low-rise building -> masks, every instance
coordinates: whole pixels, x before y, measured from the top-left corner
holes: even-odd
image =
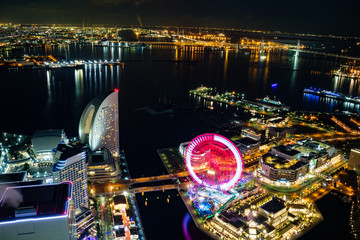
[[[271,153],[268,153],[260,157],[260,175],[272,181],[276,181],[293,182],[306,175],[309,169],[309,164],[306,162],[300,161],[296,159],[286,159],[275,155]]]
[[[250,152],[259,150],[260,145],[260,141],[258,141],[248,137],[244,137],[236,141],[238,143],[237,145],[239,149],[242,154],[248,154]]]
[[[288,221],[288,211],[284,201],[274,196],[270,201],[266,202],[257,209],[244,209],[241,211],[230,209],[228,209],[216,214],[209,222],[209,226],[216,232],[222,233],[219,236],[229,239],[274,239],[276,236],[276,230],[282,227]]]
[[[273,147],[271,150],[271,154],[278,156],[285,159],[299,159],[301,155],[301,152],[298,151],[293,148],[293,146],[289,145],[281,145],[279,146]]]
[[[261,132],[256,130],[257,129],[249,128],[244,128],[243,130],[242,128],[241,135],[243,137],[248,137],[254,140],[259,141],[260,141],[262,136]]]
[[[288,211],[283,200],[275,197],[273,199],[266,203],[261,206],[258,211],[261,215],[267,218],[267,223],[272,226],[276,228],[280,226],[288,219]]]
[[[53,160],[53,150],[60,144],[66,144],[67,142],[67,138],[65,133],[63,129],[53,129],[49,130],[41,130],[35,131],[31,140],[34,152],[37,160],[41,162],[52,162]]]
[[[118,196],[114,196],[113,199],[114,206],[114,210],[124,210],[128,208],[128,203],[127,205],[126,197],[123,195],[116,195]]]

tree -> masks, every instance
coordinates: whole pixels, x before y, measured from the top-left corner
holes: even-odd
[[[27,171],[31,168],[30,167],[29,163],[25,163],[23,167],[22,171]]]

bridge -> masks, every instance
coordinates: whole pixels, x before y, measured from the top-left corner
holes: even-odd
[[[147,177],[137,178],[128,180],[127,183],[128,184],[130,185],[138,183],[145,183],[158,181],[175,179],[180,177],[184,177],[189,176],[189,173],[187,171],[183,171],[185,172],[182,172],[171,174],[157,176]]]
[[[169,190],[174,189],[178,189],[187,188],[190,183],[191,182],[187,182],[185,183],[175,184],[171,184],[156,186],[152,186],[142,187],[131,189],[130,188],[130,192],[135,194],[138,193],[148,192],[159,191]]]
[[[295,51],[295,56],[298,56],[300,52],[301,53],[306,53],[311,54],[320,55],[328,57],[341,58],[349,60],[353,60],[360,61],[360,59],[359,57],[355,57],[343,55],[331,53],[322,52],[318,51],[308,50],[288,49],[286,50],[291,51]]]
[[[263,39],[261,45],[253,44],[243,44],[223,42],[209,41],[205,41],[193,39],[182,35],[175,35],[182,41],[172,42],[145,42],[149,44],[170,45],[185,45],[202,46],[225,47],[233,49],[239,49],[258,48],[261,54],[266,51],[264,50],[275,49],[290,51],[295,51],[295,57],[299,57],[300,53],[304,53],[316,55],[321,55],[327,57],[340,58],[348,60],[353,60],[360,61],[360,57],[355,57],[338,54],[302,49],[300,47],[300,43],[299,39],[297,45],[294,49],[294,46],[290,46],[283,44],[279,44],[276,46],[265,46]]]
[[[104,182],[98,183],[93,183],[89,185],[89,190],[90,194],[95,196],[106,195],[110,195],[119,194],[129,190],[133,193],[155,191],[159,191],[172,189],[176,189],[184,187],[188,185],[188,183],[162,185],[145,187],[131,188],[132,184],[145,183],[167,180],[176,179],[180,177],[184,177],[189,176],[189,172],[185,171],[184,172],[148,177],[137,178],[128,180],[118,180],[110,182],[102,183]]]

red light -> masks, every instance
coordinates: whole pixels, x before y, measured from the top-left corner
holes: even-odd
[[[119,91],[116,87],[114,90],[115,92],[119,92]]]

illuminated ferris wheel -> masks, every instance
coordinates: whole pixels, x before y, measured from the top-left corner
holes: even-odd
[[[233,142],[226,138],[216,134],[208,133],[199,136],[192,140],[188,146],[185,153],[185,162],[187,169],[194,181],[195,181],[201,186],[218,189],[224,191],[228,190],[236,184],[241,177],[243,169],[243,163],[241,155],[237,147],[233,143]]]

